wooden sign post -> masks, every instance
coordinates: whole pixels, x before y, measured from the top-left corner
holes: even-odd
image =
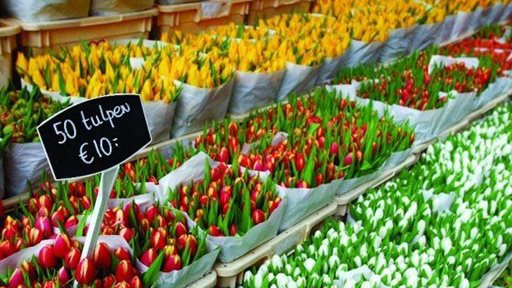
[[[58,113],[41,124],[37,129],[55,180],[75,179],[101,173],[101,180],[99,189],[82,253],[82,259],[93,255],[111,190],[115,181],[120,164],[129,159],[136,153],[148,145],[151,141],[151,136],[149,131],[139,95],[131,94],[119,94],[100,97],[74,105]]]

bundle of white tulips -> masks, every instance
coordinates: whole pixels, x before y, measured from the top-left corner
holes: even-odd
[[[512,254],[512,124],[512,105],[508,104],[500,107],[466,131],[453,136],[428,148],[417,165],[375,190],[370,191],[350,208],[350,214],[346,224],[332,219],[290,255],[275,256],[255,270],[246,272],[244,276],[243,287],[459,287],[479,287],[484,282],[492,278],[489,272],[499,265],[506,265]]]

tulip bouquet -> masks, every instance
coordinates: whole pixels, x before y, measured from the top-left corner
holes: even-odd
[[[439,92],[446,92],[455,91],[459,93],[475,92],[481,92],[501,74],[501,68],[499,64],[494,63],[489,56],[483,56],[479,58],[479,66],[475,68],[468,68],[462,63],[446,66],[435,66],[429,73],[428,68],[430,57],[438,50],[432,49],[426,52],[415,53],[409,57],[400,60],[388,66],[359,67],[342,69],[338,75],[337,82],[342,83],[349,83],[354,80],[362,82],[358,85],[360,97],[379,101],[390,104],[397,104],[422,111],[441,108],[452,95],[446,95]]]
[[[29,91],[25,88],[19,91],[15,91],[13,86],[10,85],[0,89],[0,137],[2,141],[4,149],[9,145],[9,149],[5,156],[5,162],[6,190],[13,195],[19,194],[27,188],[26,181],[35,181],[39,178],[42,166],[44,170],[48,167],[42,145],[39,142],[39,137],[36,130],[37,126],[54,114],[67,107],[69,103],[61,103],[44,97],[39,89]]]
[[[80,260],[82,243],[69,237],[65,234],[59,234],[54,238],[38,245],[36,254],[32,258],[21,261],[20,265],[13,270],[8,271],[0,277],[3,287],[73,287],[74,280],[78,283],[78,287],[144,287],[140,274],[132,261],[131,252],[121,245],[117,248],[111,247],[105,242],[100,241],[97,246],[92,257]]]
[[[185,212],[203,229],[208,231],[209,235],[216,237],[225,236],[243,236],[254,226],[266,221],[274,211],[279,207],[281,200],[272,182],[268,180],[262,184],[258,175],[251,176],[248,170],[241,171],[235,163],[232,167],[222,163],[211,169],[209,162],[205,162],[204,174],[203,179],[189,183],[182,184],[169,192],[168,198],[171,205]]]
[[[291,255],[275,256],[258,268],[244,274],[243,287],[333,287],[333,285],[345,287],[469,287],[488,286],[483,277],[494,267],[507,264],[511,250],[510,198],[509,193],[512,188],[509,172],[511,167],[510,154],[512,147],[507,140],[512,136],[509,121],[512,106],[507,104],[467,131],[449,138],[443,143],[438,143],[430,147],[417,165],[410,170],[402,172],[396,180],[391,181],[361,197],[351,208],[348,224],[331,219],[307,241],[296,248]]]
[[[208,33],[219,37],[236,39],[253,40],[264,40],[270,38],[274,35],[275,31],[256,26],[247,26],[239,24],[229,23],[231,24],[218,26],[208,30]]]
[[[132,202],[120,207],[111,208],[106,211],[101,229],[101,233],[105,235],[120,235],[130,244],[137,258],[144,266],[148,274],[155,275],[151,282],[155,282],[158,275],[157,271],[168,272],[177,271],[191,264],[207,254],[206,233],[201,231],[198,226],[189,228],[185,217],[182,213],[157,203],[145,205],[145,212],[139,205]]]
[[[46,98],[41,94],[40,90],[36,90],[29,92],[26,88],[16,92],[12,86],[8,86],[0,91],[0,112],[1,116],[0,121],[3,136],[11,135],[11,142],[17,143],[40,142],[36,131],[36,127],[52,115],[68,106],[70,104],[56,102]]]

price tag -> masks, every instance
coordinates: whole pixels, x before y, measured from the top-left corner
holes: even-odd
[[[101,173],[101,180],[98,194],[92,214],[81,257],[91,257],[95,248],[111,190],[113,186],[120,164],[128,159],[151,142],[151,137],[139,95],[128,94],[111,95],[88,100],[72,106],[58,113],[41,124],[37,129],[52,172],[56,180],[78,178]]]
[[[127,160],[151,142],[151,136],[148,128],[141,101],[138,95],[127,94],[106,96],[93,99],[71,106],[48,119],[37,128],[46,154],[49,161],[51,170],[56,180],[62,180],[87,176],[102,172]]]

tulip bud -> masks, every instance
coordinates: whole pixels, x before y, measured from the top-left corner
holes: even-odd
[[[50,219],[48,217],[44,216],[38,216],[36,219],[34,227],[38,229],[43,232],[43,233],[46,238],[50,237],[53,233],[53,231]]]
[[[209,228],[209,234],[212,236],[216,237],[221,236],[223,235],[218,226],[215,225],[211,225]]]
[[[122,260],[118,265],[116,269],[115,277],[117,282],[119,282],[123,281],[128,282],[137,274],[135,269],[131,263],[132,262],[130,262],[126,260]]]
[[[151,248],[149,249],[141,255],[140,260],[145,266],[150,267],[152,263],[156,260],[157,256],[158,256],[156,252],[153,248]]]
[[[67,284],[71,279],[71,277],[68,271],[65,267],[61,267],[58,272],[58,275],[57,273],[59,283],[63,285]]]
[[[96,264],[97,267],[101,269],[109,269],[112,263],[112,258],[109,246],[103,242],[100,242],[96,247],[94,252],[93,259]]]
[[[189,250],[191,255],[194,255],[197,249],[197,242],[196,238],[192,235],[185,234],[183,235],[182,235],[178,238],[177,243],[178,249],[180,250],[184,249],[188,244]]]
[[[130,242],[133,237],[133,231],[131,229],[127,228],[123,228],[119,231],[119,235],[123,237],[127,242]]]
[[[41,230],[38,229],[33,227],[34,228],[31,228],[29,233],[28,235],[29,245],[32,246],[33,246],[40,243],[44,238],[44,236]]]
[[[75,274],[75,278],[78,283],[83,284],[91,284],[95,278],[96,272],[96,266],[93,260],[88,258],[83,258],[79,263],[76,269]]]
[[[71,242],[68,236],[64,234],[60,234],[56,236],[54,244],[54,250],[55,256],[56,256],[61,259],[64,259],[71,247]]]
[[[116,280],[114,276],[114,275],[111,274],[103,278],[102,285],[103,283],[103,288],[110,288],[114,287]]]
[[[178,222],[177,224],[176,222],[175,230],[176,236],[179,237],[184,234],[187,234],[188,232],[188,230],[186,226],[182,222]]]
[[[67,269],[75,270],[77,267],[79,263],[81,255],[81,253],[79,249],[75,247],[72,247],[67,254],[64,259],[64,267],[69,268]]]
[[[9,279],[8,286],[10,288],[15,288],[24,283],[23,274],[23,272],[18,268],[16,268],[13,273]]]
[[[163,249],[164,248],[166,244],[166,240],[165,237],[160,231],[156,230],[151,233],[150,242],[152,248],[158,251]]]
[[[134,276],[136,277],[133,277],[129,283],[130,284],[130,288],[142,288],[143,286],[142,282],[139,276]]]
[[[120,261],[125,260],[129,261],[131,260],[131,256],[129,252],[124,248],[120,247],[118,247],[115,251],[114,249],[114,254]]]
[[[52,245],[46,245],[46,246],[42,248],[39,252],[38,257],[38,263],[44,268],[51,268],[56,267],[58,259],[56,257],[54,253],[54,246]]]
[[[162,271],[165,272],[171,272],[176,270],[180,270],[182,267],[182,263],[181,259],[179,255],[169,255],[165,257],[163,266],[162,267]]]
[[[252,212],[252,218],[255,225],[256,225],[265,221],[265,215],[263,211],[259,209],[257,209]]]

